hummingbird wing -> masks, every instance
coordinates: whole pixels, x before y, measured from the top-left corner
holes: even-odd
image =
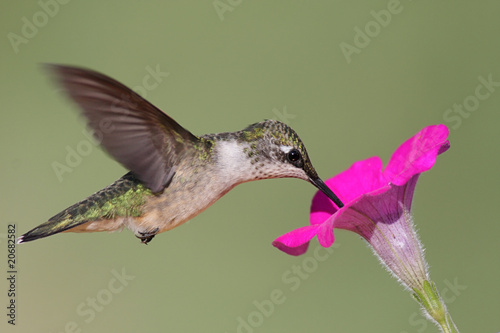
[[[175,168],[183,153],[201,140],[185,129],[167,115],[126,86],[107,76],[91,70],[63,65],[47,65],[71,99],[79,105],[87,119],[89,127],[93,130],[96,138],[110,155],[128,169],[153,192],[161,192],[170,182],[175,172]]]

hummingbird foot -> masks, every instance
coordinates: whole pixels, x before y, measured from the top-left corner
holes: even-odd
[[[136,235],[136,237],[140,239],[142,243],[147,245],[155,236],[159,230],[159,228],[155,228],[154,230],[147,232],[137,232],[141,235]]]

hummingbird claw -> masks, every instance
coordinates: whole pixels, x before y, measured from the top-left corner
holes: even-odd
[[[153,231],[147,232],[137,232],[141,235],[140,236],[136,235],[136,237],[140,239],[142,243],[147,245],[155,236],[159,230],[159,228],[155,228]]]

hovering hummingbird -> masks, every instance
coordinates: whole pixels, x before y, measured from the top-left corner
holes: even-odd
[[[87,69],[58,65],[49,65],[49,69],[67,94],[81,109],[97,139],[108,153],[130,171],[112,184],[66,209],[18,238],[18,244],[49,236],[61,232],[81,232],[114,231],[127,227],[146,245],[156,234],[175,228],[201,213],[235,186],[242,183],[262,179],[292,177],[309,181],[324,193],[340,208],[343,204],[318,176],[310,161],[304,145],[294,130],[284,123],[274,120],[267,120],[253,124],[240,131],[195,136],[167,115],[127,87],[107,76]]]

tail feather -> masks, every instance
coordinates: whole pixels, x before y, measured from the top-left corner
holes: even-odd
[[[42,238],[71,229],[88,222],[106,219],[111,220],[121,216],[138,216],[142,213],[140,208],[144,202],[144,193],[148,192],[139,180],[134,177],[132,173],[128,173],[117,181],[106,188],[71,206],[51,218],[46,222],[29,231],[17,239],[17,243],[20,244]]]
[[[72,219],[72,217],[67,211],[75,207],[71,206],[66,210],[56,215],[50,219],[46,222],[34,228],[18,238],[17,243],[19,244],[31,241],[42,238],[61,232],[65,231],[84,223],[89,222],[84,220],[78,220]]]

